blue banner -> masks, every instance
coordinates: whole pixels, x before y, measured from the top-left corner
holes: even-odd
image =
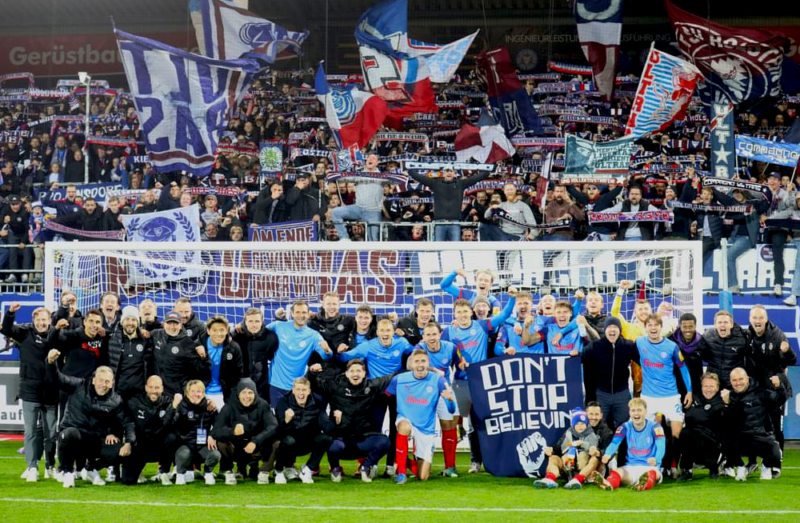
[[[282,170],[283,158],[283,147],[281,143],[261,142],[259,155],[261,170],[261,181],[263,185],[265,178],[276,178]]]
[[[306,221],[296,221],[261,225],[251,224],[248,233],[248,239],[251,241],[273,241],[284,242],[307,241],[318,241],[318,231],[317,222],[310,220]]]
[[[795,167],[800,159],[800,145],[785,143],[779,143],[752,137],[742,135],[738,135],[735,140],[736,148],[736,155],[742,157],[753,160],[790,167]]]
[[[711,162],[711,171],[714,177],[727,178],[733,178],[735,165],[733,133],[733,111],[729,109],[728,104],[721,104],[715,103],[711,105],[712,109],[712,120],[716,120],[717,124],[711,131],[711,147],[712,151]]]
[[[522,354],[524,355],[495,358],[468,367],[468,378],[472,400],[473,427],[477,430],[485,468],[493,475],[507,477],[540,477],[544,475],[547,460],[543,450],[548,446],[553,446],[570,424],[570,410],[584,405],[581,372],[581,360],[577,357]]]
[[[75,184],[77,195],[84,200],[89,197],[94,198],[98,204],[103,204],[107,197],[108,191],[122,191],[122,185],[118,183],[92,183],[88,184]],[[36,200],[40,199],[42,195],[49,192],[51,200],[58,200],[66,198],[66,186],[70,184],[66,184],[56,189],[49,191],[47,189],[39,188],[34,188],[34,196]]]

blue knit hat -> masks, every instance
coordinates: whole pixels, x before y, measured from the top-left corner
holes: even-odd
[[[584,423],[588,428],[589,424],[588,417],[585,411],[581,408],[577,408],[572,410],[570,414],[571,418],[571,425],[574,430],[578,423]]]

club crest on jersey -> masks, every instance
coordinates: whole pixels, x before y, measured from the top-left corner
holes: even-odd
[[[395,350],[392,355],[396,357],[400,355],[400,351],[399,350]]]
[[[662,351],[660,354],[660,355],[662,358],[666,358],[667,357],[667,353]]]
[[[301,341],[298,343],[299,347],[304,348],[306,345],[306,341]]]
[[[470,335],[472,336],[476,335],[476,331],[475,329],[471,329],[470,331]]]
[[[337,330],[341,332],[342,331],[344,330],[344,325],[340,324],[338,325],[337,326]]]
[[[233,355],[232,353],[228,353],[226,356],[226,359],[230,361],[231,360],[233,359]]]
[[[179,352],[179,348],[177,346],[173,346],[171,349],[171,353],[175,355],[177,355]]]
[[[187,417],[190,419],[194,419],[194,412],[190,411],[187,413]]]
[[[165,410],[161,410],[160,412],[159,410],[159,417],[162,418],[165,416],[166,412]]]
[[[426,387],[426,392],[429,393],[433,392],[433,388],[431,386],[427,386],[429,387]]]
[[[137,344],[136,347],[136,351],[139,352],[143,352],[143,345],[139,344]]]

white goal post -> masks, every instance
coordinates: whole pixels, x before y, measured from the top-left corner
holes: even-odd
[[[396,311],[400,317],[411,311],[417,298],[433,298],[440,323],[452,321],[450,306],[455,299],[440,289],[441,280],[456,269],[465,269],[468,280],[456,279],[455,285],[474,289],[476,269],[490,269],[495,276],[493,290],[504,303],[504,291],[510,285],[533,292],[535,302],[547,291],[567,300],[580,287],[606,295],[606,313],[620,281],[627,279],[638,282],[623,304],[622,313],[628,319],[632,311],[632,301],[643,287],[654,311],[663,300],[674,305],[673,318],[691,311],[702,325],[702,259],[700,242],[424,242],[387,242],[289,243],[247,242],[161,243],[129,242],[48,242],[45,247],[44,305],[53,310],[65,290],[76,292],[80,311],[98,307],[104,292],[119,293],[123,306],[149,299],[155,301],[162,319],[177,298],[189,297],[201,321],[215,314],[225,315],[232,323],[241,321],[247,308],[256,306],[264,310],[267,322],[274,318],[274,311],[302,298],[315,310],[325,292],[338,292],[344,313],[353,313],[360,304],[369,304],[378,315]]]

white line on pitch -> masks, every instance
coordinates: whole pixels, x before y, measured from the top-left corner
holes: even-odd
[[[355,506],[289,505],[234,504],[226,503],[185,503],[163,502],[133,501],[53,499],[23,498],[0,498],[0,502],[22,503],[124,506],[132,505],[139,506],[181,508],[229,508],[265,510],[311,510],[320,511],[339,510],[364,511],[421,511],[522,513],[553,513],[558,512],[581,513],[618,513],[641,514],[651,513],[694,514],[751,514],[755,515],[768,514],[784,515],[789,514],[800,514],[800,510],[731,510],[651,509],[581,509],[559,508],[509,507],[466,507],[374,506]]]

